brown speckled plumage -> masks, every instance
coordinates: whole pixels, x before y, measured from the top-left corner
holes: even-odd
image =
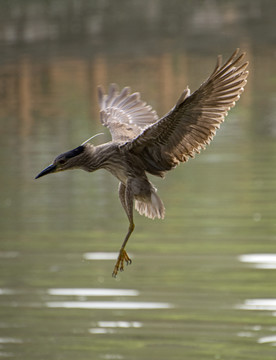
[[[159,119],[155,111],[148,105],[140,99],[140,93],[131,93],[130,88],[125,87],[120,93],[116,84],[110,84],[109,93],[105,95],[101,87],[98,88],[101,123],[108,128],[112,137],[112,141],[98,146],[85,143],[77,148],[58,156],[53,163],[39,174],[37,178],[47,174],[68,169],[79,168],[91,172],[101,168],[108,170],[120,181],[119,190],[119,196],[123,207],[129,219],[129,228],[123,243],[113,272],[113,277],[117,275],[118,270],[124,270],[124,262],[130,263],[131,261],[125,250],[126,244],[134,228],[133,215],[133,204],[140,214],[152,218],[164,218],[165,208],[157,193],[156,189],[147,178],[147,173],[163,177],[166,172],[172,169],[180,163],[192,158],[209,144],[228,112],[239,98],[246,84],[248,62],[243,62],[244,54],[237,49],[223,66],[220,55],[213,72],[205,82],[191,95],[188,86],[183,92],[176,104],[169,113]]]

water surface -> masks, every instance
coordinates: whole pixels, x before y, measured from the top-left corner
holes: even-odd
[[[0,65],[1,176],[0,304],[0,358],[19,359],[151,359],[216,359],[275,360],[276,328],[275,250],[276,238],[275,212],[276,204],[275,39],[275,5],[274,1],[217,2],[140,1],[95,2],[55,0],[55,2],[15,1],[13,5],[2,6],[0,37],[1,58]],[[246,50],[250,66],[250,77],[245,92],[209,147],[194,159],[170,172],[164,180],[151,177],[166,207],[165,221],[152,221],[135,214],[136,229],[127,246],[134,262],[114,280],[111,275],[116,257],[128,225],[117,195],[117,181],[104,171],[89,174],[81,171],[72,171],[34,180],[35,176],[58,154],[77,146],[95,133],[104,131],[105,135],[93,139],[95,145],[110,139],[108,131],[100,126],[96,96],[96,86],[116,82],[122,87],[128,84],[162,115],[171,108],[187,83],[194,91],[214,67],[217,54],[230,55],[237,46]]]

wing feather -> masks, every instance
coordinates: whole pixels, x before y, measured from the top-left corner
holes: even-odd
[[[108,94],[105,95],[102,88],[98,86],[98,97],[100,108],[100,117],[102,124],[108,128],[112,136],[112,140],[117,142],[128,141],[133,139],[143,132],[145,128],[157,121],[158,117],[155,111],[148,105],[140,99],[140,95],[138,92],[131,94],[131,91],[129,87],[125,87],[120,93],[116,84],[111,84],[109,88]]]
[[[164,172],[176,166],[180,162],[184,162],[204,148],[211,141],[220,125],[223,121],[229,110],[233,107],[243,91],[246,84],[248,62],[241,63],[246,53],[238,54],[240,49],[237,49],[225,64],[222,65],[222,57],[218,56],[217,63],[212,73],[206,81],[191,96],[189,89],[185,89],[173,109],[166,115],[155,123],[149,126],[140,134],[135,138],[123,144],[128,150],[140,155],[144,162],[146,170],[156,175],[162,176]]]

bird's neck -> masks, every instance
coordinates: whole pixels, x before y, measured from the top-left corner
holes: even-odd
[[[113,175],[120,181],[125,184],[127,180],[128,175],[127,168],[127,164],[123,156],[118,147],[118,145],[111,142],[94,147],[90,145],[85,152],[86,159],[85,160],[85,169],[83,166],[83,169],[90,172],[94,171],[98,169],[105,169]]]
[[[114,155],[117,151],[117,147],[113,146],[115,145],[111,143],[107,143],[97,146],[93,146],[89,144],[84,145],[86,146],[84,154],[84,170],[91,172],[102,168],[108,168],[110,162]]]

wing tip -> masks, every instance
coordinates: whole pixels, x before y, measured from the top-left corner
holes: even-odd
[[[182,93],[179,98],[175,106],[176,108],[180,106],[185,100],[186,99],[190,96],[190,90],[188,86],[187,86]]]

